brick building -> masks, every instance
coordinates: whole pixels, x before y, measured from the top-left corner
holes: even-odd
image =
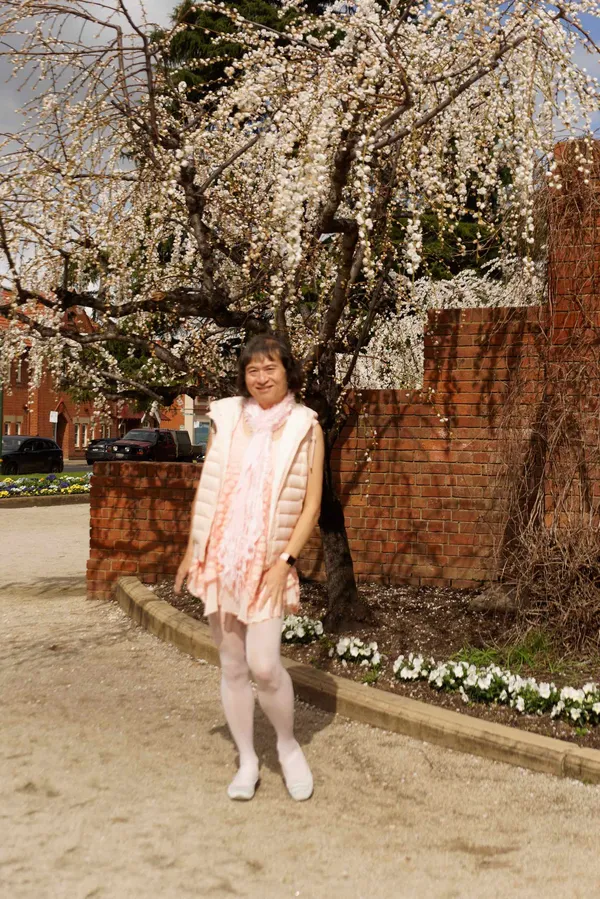
[[[11,366],[10,381],[4,384],[2,434],[7,435],[36,435],[55,439],[61,447],[66,460],[85,459],[85,449],[91,440],[102,437],[118,437],[135,427],[156,426],[156,422],[127,403],[114,404],[109,421],[99,422],[92,403],[76,403],[67,393],[54,389],[51,376],[46,373],[38,387],[30,388],[28,363],[26,355]],[[206,418],[207,401],[200,399],[194,400],[187,396],[180,396],[168,409],[161,409],[160,427],[188,431],[193,442],[203,442]],[[57,423],[51,421],[51,412],[57,413]]]
[[[0,432],[4,435],[24,435],[48,437],[56,440],[61,447],[66,460],[85,459],[85,449],[91,440],[103,437],[120,437],[134,427],[162,427],[177,430],[187,430],[193,443],[205,443],[207,400],[183,395],[177,398],[170,408],[161,408],[159,412],[160,419],[138,410],[131,404],[123,402],[113,404],[109,418],[100,421],[93,403],[76,403],[68,393],[56,389],[49,373],[45,373],[38,387],[31,386],[27,350],[20,360],[12,364],[8,382],[0,385],[3,399]],[[79,326],[90,332],[94,326],[82,309],[70,310],[69,315],[76,316]],[[0,331],[7,328],[7,320],[0,315]],[[8,295],[0,290],[0,302],[8,302]]]
[[[3,435],[37,435],[56,439],[63,450],[65,459],[84,459],[85,448],[92,438],[104,436],[118,436],[118,419],[114,415],[109,423],[101,424],[94,420],[94,405],[75,403],[66,393],[55,390],[49,375],[44,375],[39,387],[30,389],[28,364],[26,356],[11,366],[10,381],[3,385]],[[51,412],[57,413],[57,423],[51,421]]]

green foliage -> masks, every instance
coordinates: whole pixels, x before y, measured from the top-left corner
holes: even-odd
[[[228,14],[196,7],[191,0],[185,0],[174,10],[173,17],[175,22],[187,24],[187,28],[178,32],[169,44],[168,66],[172,69],[175,81],[183,80],[195,90],[189,95],[189,99],[197,99],[216,82],[223,82],[228,80],[224,70],[231,60],[240,58],[244,52],[244,47],[232,40],[223,39],[223,35],[233,34],[235,26]],[[280,4],[271,0],[224,0],[226,6],[239,12],[243,17],[278,31],[282,30],[296,15],[295,11],[289,11],[280,19],[278,15]],[[193,63],[197,59],[215,61],[199,67]]]
[[[518,640],[482,648],[466,645],[451,658],[456,661],[460,661],[480,667],[495,665],[511,670],[514,674],[520,674],[525,670],[529,672],[544,672],[561,676],[576,676],[580,670],[585,671],[591,664],[596,664],[598,660],[575,660],[564,655],[558,640],[549,632],[542,630],[531,630]]]

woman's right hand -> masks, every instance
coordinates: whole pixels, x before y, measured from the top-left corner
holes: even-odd
[[[176,594],[180,594],[184,582],[187,576],[193,560],[193,548],[188,548],[178,568],[175,580],[174,591]]]

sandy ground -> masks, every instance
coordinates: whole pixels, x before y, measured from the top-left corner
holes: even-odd
[[[231,803],[224,792],[236,758],[218,704],[218,670],[188,658],[132,625],[115,604],[87,601],[77,589],[85,558],[87,506],[34,509],[0,511],[0,573],[13,586],[0,590],[0,894],[7,899],[92,899],[211,897],[260,897],[318,899],[340,894],[349,899],[511,897],[586,897],[600,895],[600,862],[597,851],[600,820],[600,789],[492,763],[344,721],[298,704],[298,733],[314,769],[316,790],[312,801],[297,806],[287,796],[277,768],[270,728],[257,713],[257,745],[263,760],[262,783],[253,803]]]

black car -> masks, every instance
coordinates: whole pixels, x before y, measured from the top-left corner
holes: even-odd
[[[64,467],[62,450],[55,441],[44,437],[20,436],[2,436],[1,471],[3,475],[15,475],[31,473],[54,472],[62,472]]]
[[[112,444],[116,442],[117,438],[99,438],[91,441],[86,449],[86,460],[88,465],[93,465],[94,462],[103,461],[109,461],[114,458],[111,451]]]

